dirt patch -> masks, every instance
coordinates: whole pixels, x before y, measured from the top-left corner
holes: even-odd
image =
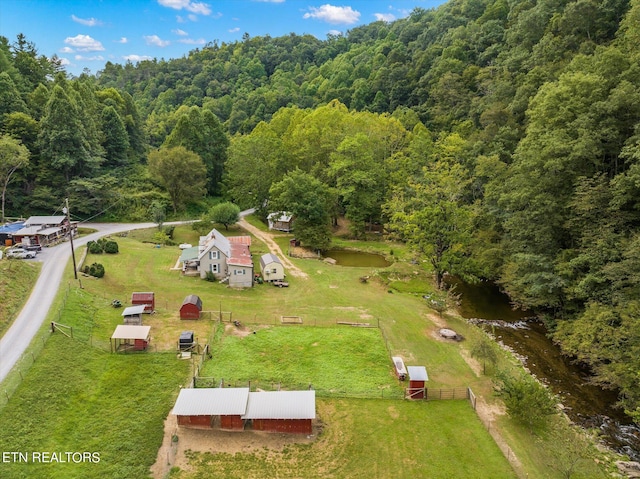
[[[261,431],[224,431],[217,429],[191,429],[178,426],[176,416],[170,414],[165,421],[163,442],[158,452],[157,459],[150,471],[154,479],[164,479],[172,467],[178,467],[183,470],[190,470],[188,457],[186,456],[187,451],[234,454],[268,450],[279,451],[292,444],[309,444],[316,440],[321,431],[320,420],[311,435],[297,434],[268,433]]]
[[[237,223],[244,229],[263,242],[268,247],[269,251],[280,259],[288,274],[295,277],[308,278],[308,275],[292,263],[283,253],[280,247],[273,239],[273,235],[262,231],[249,223],[243,218]]]

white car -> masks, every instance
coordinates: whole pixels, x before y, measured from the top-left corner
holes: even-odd
[[[14,248],[6,251],[6,258],[15,258],[22,259],[35,258],[37,253],[36,251],[31,251],[20,248]]]

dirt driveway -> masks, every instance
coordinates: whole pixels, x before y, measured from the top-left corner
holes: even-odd
[[[266,244],[270,252],[279,258],[289,274],[295,277],[304,278],[308,278],[308,275],[293,264],[289,259],[282,251],[278,244],[274,240],[272,234],[264,232],[250,224],[243,218],[237,223],[244,229]]]

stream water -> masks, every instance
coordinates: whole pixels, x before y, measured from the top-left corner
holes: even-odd
[[[508,298],[493,283],[485,282],[474,285],[469,285],[459,281],[451,280],[456,292],[461,295],[460,314],[492,332],[496,339],[513,351],[530,371],[560,397],[566,413],[574,422],[588,428],[599,428],[602,432],[602,439],[610,448],[627,455],[633,460],[640,461],[640,427],[615,406],[618,391],[606,390],[590,383],[590,373],[570,361],[548,337],[544,324],[527,312],[512,309]]]

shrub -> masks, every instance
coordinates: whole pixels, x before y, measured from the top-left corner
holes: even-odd
[[[207,270],[205,278],[207,281],[214,282],[216,281],[216,278],[213,272]]]
[[[85,273],[97,278],[101,278],[105,275],[105,270],[103,265],[98,263],[93,263],[93,264],[89,266],[85,266],[83,270]]]
[[[90,254],[100,254],[103,252],[103,248],[101,244],[95,241],[91,241],[87,243],[87,246]]]
[[[119,251],[118,243],[114,241],[106,241],[104,245],[104,252],[108,254],[117,254]]]

